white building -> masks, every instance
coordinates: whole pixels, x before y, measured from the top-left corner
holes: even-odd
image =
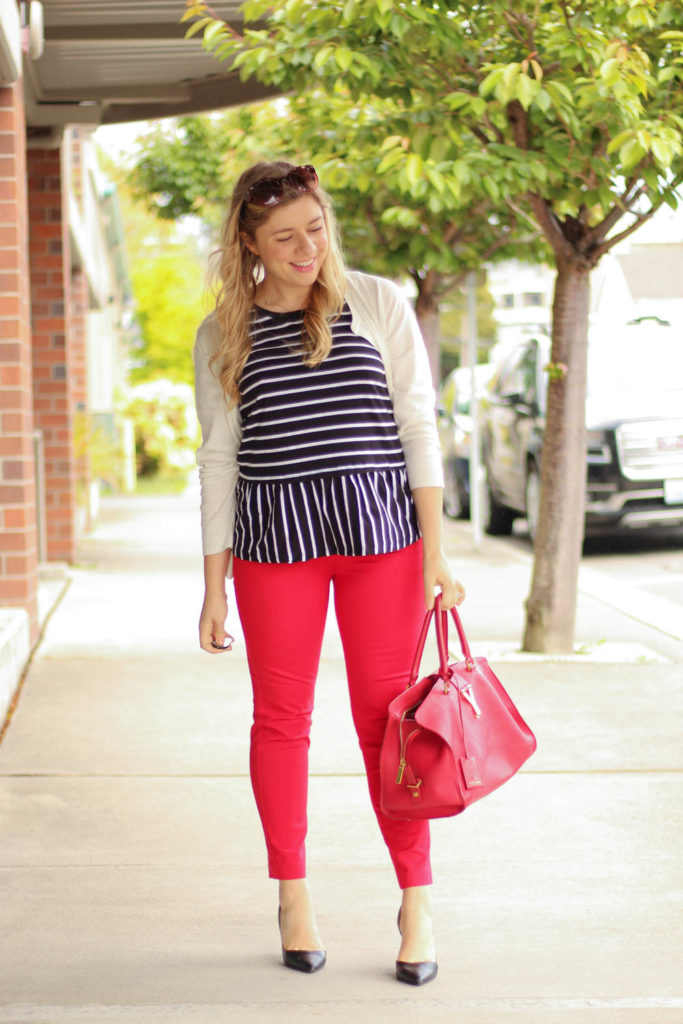
[[[645,315],[656,315],[674,322],[683,322],[683,208],[677,211],[665,207],[635,233],[602,258],[591,279],[591,319],[595,322],[624,321]],[[549,332],[551,327],[555,269],[541,264],[531,264],[510,260],[491,266],[488,270],[488,285],[496,304],[494,314],[498,324],[498,342],[503,345],[542,330]]]

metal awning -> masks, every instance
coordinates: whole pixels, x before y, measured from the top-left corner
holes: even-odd
[[[57,127],[67,124],[99,125],[179,115],[247,103],[276,94],[276,90],[255,81],[241,82],[237,74],[229,73],[227,66],[204,52],[198,38],[184,39],[187,24],[179,24],[186,5],[180,0],[49,0],[44,3],[45,43],[43,55],[34,61],[24,56],[24,75],[27,121],[29,129]],[[216,13],[240,32],[243,26],[238,3],[217,2],[211,4]]]

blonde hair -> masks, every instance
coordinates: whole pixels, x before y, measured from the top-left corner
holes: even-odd
[[[212,281],[216,305],[214,315],[220,327],[220,343],[210,360],[220,366],[218,377],[231,406],[240,401],[240,378],[251,349],[250,327],[257,285],[262,275],[260,259],[246,246],[243,235],[253,240],[255,230],[267,221],[272,209],[300,198],[303,194],[284,182],[284,199],[273,208],[265,208],[246,201],[249,186],[265,178],[283,178],[295,165],[286,161],[258,162],[245,171],[236,183],[221,234],[221,247],[215,254]],[[327,254],[311,290],[307,307],[304,312],[301,343],[304,363],[308,366],[317,366],[329,354],[332,342],[331,325],[343,310],[346,279],[338,233],[330,199],[321,187],[308,193],[320,206],[326,226],[329,243]]]

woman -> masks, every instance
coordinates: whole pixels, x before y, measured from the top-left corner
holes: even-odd
[[[429,891],[431,880],[428,822],[388,820],[379,808],[379,753],[390,700],[405,687],[425,607],[433,606],[435,587],[441,588],[445,609],[461,602],[465,591],[453,577],[441,548],[442,475],[433,414],[434,396],[427,358],[415,319],[401,291],[386,280],[344,270],[330,203],[313,168],[279,161],[253,165],[237,181],[223,230],[215,311],[200,326],[195,347],[196,395],[203,442],[198,454],[202,492],[202,524],[206,590],[199,626],[201,648],[211,654],[225,648],[226,576],[232,573],[255,697],[249,770],[266,840],[270,876],[279,880],[279,920],[285,965],[311,973],[326,963],[305,873],[307,761],[313,695],[331,582],[345,657],[353,718],[366,767],[371,798],[402,892],[397,979],[420,985],[437,975]]]

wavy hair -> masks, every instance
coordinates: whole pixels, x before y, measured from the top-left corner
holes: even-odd
[[[240,401],[240,378],[251,349],[250,327],[257,285],[262,278],[263,270],[260,260],[246,245],[242,236],[253,239],[255,230],[267,221],[273,210],[245,202],[249,187],[263,178],[282,178],[296,165],[280,160],[271,162],[259,162],[247,169],[237,181],[222,228],[220,248],[213,254],[212,289],[215,299],[214,316],[220,326],[220,343],[210,359],[220,365],[218,377],[231,406]],[[330,198],[319,186],[306,195],[313,197],[321,208],[329,241],[327,254],[311,290],[307,306],[304,312],[301,343],[304,363],[308,366],[316,366],[328,355],[332,344],[331,326],[343,310],[346,279],[338,232]],[[285,183],[284,199],[276,206],[299,199],[302,193]]]

